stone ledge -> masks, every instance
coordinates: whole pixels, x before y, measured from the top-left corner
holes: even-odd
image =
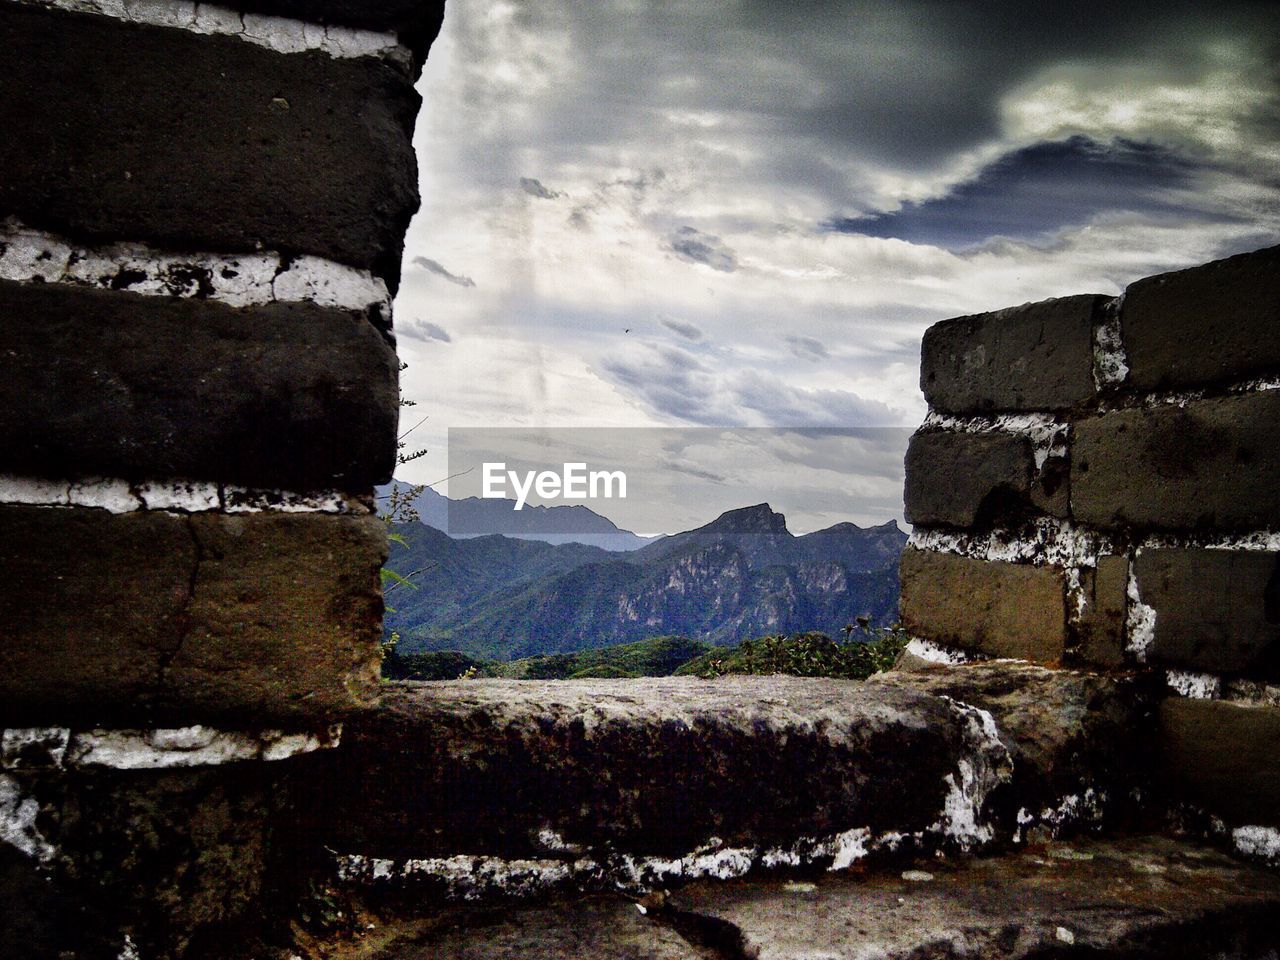
[[[878,846],[917,841],[971,847],[990,838],[983,805],[990,788],[1007,775],[1007,753],[983,713],[929,694],[845,681],[776,677],[543,682],[483,680],[385,685],[375,710],[346,724],[342,747],[323,758],[326,799],[308,783],[312,822],[301,825],[301,833],[351,857],[349,873],[374,880],[392,870],[402,876],[522,869],[517,862],[534,860],[558,876],[571,868],[584,875],[614,870],[641,885],[657,877],[739,872],[758,863],[849,863]]]
[[[481,680],[387,685],[376,709],[347,723],[341,749],[307,761],[317,766],[297,804],[297,843],[330,847],[344,882],[390,890],[412,885],[424,898],[468,899],[619,887],[638,890],[709,876],[725,878],[781,867],[846,868],[865,858],[932,849],[970,849],[1027,835],[1100,825],[1108,808],[1139,778],[1134,746],[1140,711],[1133,688],[1106,678],[1023,665],[990,664],[919,676],[890,674],[872,682],[769,677],[542,682]]]
[[[1002,661],[949,665],[929,664],[902,657],[899,668],[869,677],[866,686],[911,689],[946,697],[988,711],[1013,760],[1011,781],[994,790],[989,809],[999,835],[1024,837],[1031,833],[1057,835],[1101,826],[1127,810],[1132,787],[1149,784],[1153,772],[1150,745],[1155,736],[1155,725],[1150,717],[1153,699],[1143,685],[1129,679],[1076,671],[1050,669],[1027,663]]]

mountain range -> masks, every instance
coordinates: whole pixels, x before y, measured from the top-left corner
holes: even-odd
[[[407,546],[393,545],[390,567],[414,580],[415,589],[393,588],[388,595],[387,631],[398,633],[401,653],[451,649],[494,661],[592,649],[662,635],[680,635],[720,646],[767,634],[817,630],[837,634],[843,626],[865,616],[874,626],[896,620],[898,594],[897,563],[907,538],[892,521],[866,529],[847,522],[799,537],[789,532],[784,518],[766,503],[727,512],[701,528],[658,539],[623,554],[580,542],[555,543],[498,535],[456,539],[422,521],[396,525]]]
[[[455,539],[467,539],[494,534],[526,540],[532,539],[554,544],[583,543],[611,551],[629,551],[638,549],[658,538],[641,536],[618,527],[610,520],[581,505],[545,505],[528,504],[516,511],[512,500],[474,497],[452,499],[425,485],[411,500],[422,523],[448,533]],[[411,485],[398,480],[378,489],[377,494],[381,501],[394,489],[411,492]]]

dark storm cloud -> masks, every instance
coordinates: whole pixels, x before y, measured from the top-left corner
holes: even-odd
[[[1187,196],[1173,192],[1190,187],[1196,166],[1159,146],[1122,141],[1105,145],[1079,135],[1065,141],[1043,143],[1012,152],[986,167],[977,178],[962,184],[943,197],[918,204],[909,204],[899,211],[862,218],[834,218],[825,225],[830,230],[876,237],[888,237],[947,247],[965,247],[996,237],[1033,241],[1065,226],[1083,225],[1097,214],[1109,211],[1137,213],[1153,219],[1186,213]]]
[[[522,190],[530,196],[540,199],[557,199],[563,197],[565,194],[559,191],[551,190],[541,183],[538,179],[527,177],[522,177],[519,182]]]
[[[464,287],[473,288],[477,285],[470,277],[454,274],[441,265],[438,261],[424,257],[420,256],[414,258],[412,262],[428,271],[452,283]]]
[[[1045,69],[1065,63],[1121,64],[1140,60],[1159,64],[1158,81],[1190,80],[1207,70],[1210,41],[1222,37],[1246,38],[1258,48],[1280,49],[1280,20],[1271,4],[1256,2],[1089,2],[1034,5],[1011,1],[904,0],[900,2],[740,0],[714,4],[677,0],[544,0],[516,6],[508,35],[496,36],[481,3],[471,15],[462,5],[451,11],[468,68],[479,74],[493,58],[510,56],[511,38],[530,45],[523,60],[556,82],[513,86],[499,103],[490,89],[461,105],[475,117],[511,108],[514,121],[484,125],[469,142],[475,167],[505,177],[507,159],[533,152],[548,169],[581,161],[584,151],[633,147],[658,160],[669,146],[672,114],[704,114],[716,121],[709,138],[761,148],[733,158],[740,175],[760,186],[792,187],[827,197],[845,216],[877,209],[860,196],[857,163],[874,163],[905,171],[935,170],[959,153],[999,138],[1002,96]]]
[[[689,226],[682,226],[668,235],[666,242],[669,249],[682,259],[695,263],[703,264],[715,270],[728,273],[736,270],[738,266],[736,255],[718,236],[707,234]]]
[[[701,341],[704,337],[704,331],[693,323],[683,321],[667,316],[659,316],[659,321],[670,330],[685,339],[694,342]]]

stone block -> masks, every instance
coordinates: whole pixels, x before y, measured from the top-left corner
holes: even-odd
[[[405,230],[418,203],[416,165],[410,138],[419,103],[407,70],[379,57],[336,59],[319,52],[281,54],[230,36],[204,36],[187,30],[138,25],[111,18],[7,3],[0,20],[0,45],[11,53],[0,88],[0,126],[9,133],[0,140],[0,217],[14,214],[29,225],[81,240],[134,240],[172,249],[235,252],[269,249],[310,254],[379,272],[395,287]]]
[[[950,554],[906,548],[901,559],[901,621],[915,636],[995,657],[1015,658],[1050,663],[1061,662],[1065,647],[1066,601],[1062,571],[1049,567],[980,560]]]
[[[1069,410],[1093,399],[1096,390],[1093,378],[1093,329],[1108,298],[1094,295],[1083,295],[1044,301],[993,312],[945,320],[927,329],[922,342],[921,387],[932,409],[949,413],[981,413],[999,411]]]
[[[1280,826],[1280,755],[1275,748],[1280,741],[1280,707],[1171,697],[1161,704],[1159,745],[1164,778],[1176,795],[1226,820],[1229,825]]]
[[[1039,513],[1065,517],[1069,506],[1066,477],[1053,471],[1037,472],[1030,440],[1009,434],[932,431],[917,433],[911,439],[906,456],[905,518],[912,524],[939,525],[961,528],[1015,524]]]
[[[1084,663],[1097,667],[1117,668],[1125,665],[1128,570],[1130,564],[1126,556],[1104,555],[1098,558],[1096,569],[1085,568],[1081,574],[1081,588],[1085,597],[1084,609],[1071,624],[1075,642],[1072,656]]]
[[[1173,390],[1280,374],[1280,245],[1180,271],[1146,278],[1127,287],[1122,312],[1123,337],[1133,386],[1144,391]]]
[[[1143,549],[1134,560],[1140,600],[1155,611],[1154,633],[1147,655],[1150,662],[1199,672],[1243,674],[1256,679],[1280,679],[1280,552],[1187,549]]]
[[[398,366],[394,352],[363,314],[301,302],[234,308],[218,302],[106,291],[61,284],[22,284],[0,281],[0,472],[57,479],[104,476],[131,480],[188,478],[272,489],[363,491],[390,477],[395,462],[398,409]]]
[[[378,517],[267,514],[186,516],[146,512],[115,515],[91,508],[0,507],[0,642],[0,720],[18,726],[81,721],[103,725],[242,721],[247,715],[264,724],[322,724],[359,708],[377,688],[382,605],[378,570],[386,555],[386,531]]]
[[[1007,662],[984,662],[953,665],[925,664],[913,670],[897,668],[871,676],[866,682],[869,686],[891,686],[945,696],[989,712],[1013,759],[1012,781],[1002,789],[1002,812],[997,814],[1002,833],[1026,835],[1028,829],[1042,824],[1056,834],[1075,828],[1095,829],[1110,812],[1099,798],[1095,807],[1081,800],[1091,792],[1095,798],[1106,796],[1111,804],[1122,803],[1133,785],[1146,782],[1150,772],[1150,705],[1133,681],[1104,675]]]
[[[1255,530],[1280,526],[1280,402],[1280,391],[1271,391],[1148,408],[1118,410],[1076,423],[1071,461],[1071,500],[1074,519],[1106,528],[1129,528],[1157,530]]]
[[[980,779],[996,775],[986,739],[963,708],[930,694],[837,680],[775,676],[561,681],[468,680],[384,685],[377,709],[347,722],[339,749],[314,761],[333,765],[307,781],[295,828],[312,845],[319,841],[343,855],[422,862],[421,879],[461,884],[472,866],[482,874],[486,860],[464,863],[472,856],[513,862],[538,860],[552,879],[564,877],[571,861],[595,861],[594,878],[618,869],[617,857],[634,858],[617,879],[633,883],[647,868],[676,875],[718,862],[747,864],[773,850],[830,861],[837,853],[830,841],[846,831],[923,831],[933,836],[962,758]]]

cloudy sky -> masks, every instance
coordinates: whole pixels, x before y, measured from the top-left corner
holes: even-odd
[[[424,204],[410,231],[396,316],[407,396],[417,401],[402,426],[429,418],[407,438],[430,452],[400,473],[419,483],[445,477],[447,427],[583,426],[910,427],[925,414],[917,383],[920,336],[929,323],[946,317],[1079,292],[1115,293],[1138,277],[1280,242],[1280,18],[1271,4],[767,0],[452,0],[420,86],[425,99],[417,137]],[[772,477],[795,530],[845,519],[876,523],[890,517],[882,497],[812,510],[782,489],[805,468],[790,461]],[[889,491],[901,483],[891,456],[880,480]]]

